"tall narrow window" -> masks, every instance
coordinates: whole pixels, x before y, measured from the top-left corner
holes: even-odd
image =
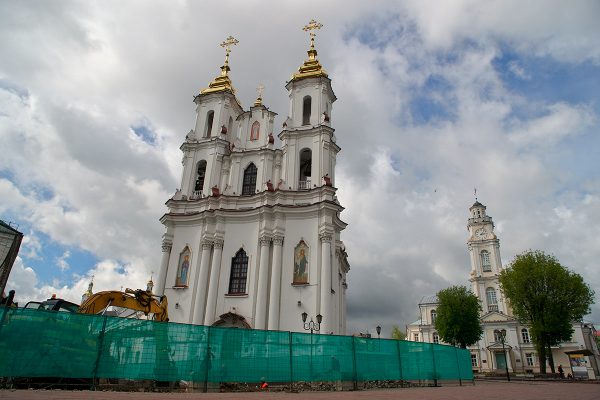
[[[230,116],[229,118],[227,130],[227,133],[229,137],[232,137],[233,133],[233,118]]]
[[[432,339],[433,343],[438,344],[439,344],[439,336],[437,332],[434,332],[432,335]]]
[[[228,294],[244,294],[246,290],[246,285],[248,265],[248,257],[244,250],[240,249],[232,260],[232,264],[229,283],[229,289]]]
[[[244,172],[243,184],[242,191],[242,195],[251,195],[255,194],[256,188],[257,173],[257,169],[255,165],[251,163]]]
[[[478,367],[478,361],[477,354],[475,353],[471,353],[471,361],[472,367]]]
[[[257,121],[256,121],[252,124],[251,131],[250,140],[257,140],[259,139],[260,123]]]
[[[304,149],[300,152],[299,185],[299,190],[307,189],[311,189],[311,179],[312,157],[312,153],[310,149]]]
[[[498,306],[497,301],[496,292],[494,288],[488,287],[486,290],[486,295],[488,307],[488,312],[494,311],[498,311]]]
[[[203,160],[197,163],[197,175],[194,187],[194,196],[199,196],[202,192],[204,184],[205,177],[206,167],[207,164],[205,160]]]
[[[527,353],[525,354],[526,358],[526,362],[527,366],[533,366],[535,365],[534,354],[532,353]]]
[[[430,315],[431,313],[431,324],[434,325],[436,320],[437,314],[436,310],[431,310]]]
[[[523,344],[524,343],[531,343],[530,338],[528,330],[525,328],[524,327],[521,331]]]
[[[212,128],[213,124],[214,114],[214,110],[213,112],[212,110],[208,112],[206,122],[206,126],[205,137],[211,137]]]
[[[305,96],[303,99],[303,114],[302,124],[305,125],[310,125],[311,111],[311,105],[312,101],[310,96]]]
[[[482,250],[480,253],[480,257],[483,271],[491,271],[491,267],[490,260],[489,252],[485,250]]]

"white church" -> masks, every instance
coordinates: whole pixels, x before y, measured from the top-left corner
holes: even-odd
[[[469,279],[472,292],[478,297],[481,307],[480,321],[484,332],[477,343],[469,347],[473,373],[503,373],[507,370],[511,373],[538,373],[540,369],[539,360],[527,326],[520,323],[513,315],[509,304],[500,291],[498,276],[503,269],[500,254],[500,242],[494,231],[494,223],[492,217],[486,214],[486,207],[477,200],[469,209],[467,225],[469,236],[467,244],[470,257],[471,271]],[[562,365],[566,374],[572,372],[574,376],[588,377],[593,380],[598,374],[600,354],[593,338],[594,328],[591,323],[578,322],[573,324],[574,333],[570,342],[564,342],[552,348],[552,353],[555,366]],[[438,305],[437,296],[424,296],[419,303],[419,319],[407,326],[407,340],[435,343],[442,343],[435,327],[436,310]],[[504,345],[501,337],[504,332]]]
[[[302,313],[308,314],[307,322],[321,316],[320,333],[345,334],[347,274],[350,268],[340,233],[347,225],[339,218],[343,209],[336,196],[336,157],[341,148],[336,144],[332,107],[336,99],[330,79],[317,58],[313,31],[322,26],[313,20],[303,30],[311,32],[308,57],[285,86],[289,94],[289,111],[278,137],[281,146],[276,146],[273,134],[276,114],[266,106],[261,93],[251,107],[245,111],[238,99],[230,76],[229,58],[230,48],[238,42],[230,36],[221,46],[226,48],[225,62],[219,75],[195,97],[196,122],[181,145],[183,170],[179,189],[167,202],[168,212],[160,219],[166,229],[162,243],[162,259],[154,293],[168,296],[170,321],[191,324],[273,330],[304,331]]]

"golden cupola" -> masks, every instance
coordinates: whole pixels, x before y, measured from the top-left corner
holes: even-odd
[[[221,73],[210,83],[208,88],[201,90],[200,94],[206,94],[223,92],[228,91],[235,95],[235,90],[233,86],[232,82],[228,74],[230,70],[229,63],[229,55],[231,51],[231,46],[236,45],[240,42],[230,35],[220,46],[226,49],[226,53],[224,65],[221,68]]]
[[[317,52],[314,45],[314,39],[316,35],[313,31],[320,29],[323,25],[312,19],[303,29],[304,31],[309,32],[310,38],[310,47],[308,51],[308,59],[304,61],[303,65],[299,67],[298,72],[293,74],[291,79],[292,81],[306,78],[323,76],[324,77],[328,76],[325,70],[317,59]]]

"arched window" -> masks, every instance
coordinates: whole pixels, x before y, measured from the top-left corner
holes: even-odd
[[[232,128],[233,130],[233,119],[230,115],[228,123],[227,132],[230,137],[232,137],[233,133]]]
[[[495,289],[489,286],[486,290],[486,295],[488,307],[488,312],[494,311],[498,311],[498,307],[496,293]]]
[[[439,336],[437,332],[434,332],[432,335],[432,339],[433,343],[438,344],[439,344]]]
[[[191,262],[191,250],[187,245],[180,254],[177,273],[176,279],[175,286],[180,287],[187,287],[188,285],[190,264]]]
[[[300,153],[299,183],[299,190],[306,189],[311,189],[311,177],[312,157],[312,153],[310,149],[303,149]]]
[[[257,140],[259,139],[260,123],[257,121],[256,121],[252,124],[251,131],[250,140]]]
[[[252,162],[244,172],[242,192],[242,195],[251,195],[255,194],[256,190],[257,170],[256,166]]]
[[[303,99],[303,114],[302,125],[308,125],[310,124],[311,112],[311,105],[312,101],[310,96],[305,96]]]
[[[194,188],[194,195],[196,196],[200,196],[203,190],[204,185],[205,175],[207,163],[205,160],[201,160],[197,165],[197,174],[195,183]]]
[[[522,339],[523,343],[529,343],[531,342],[529,334],[528,329],[524,328],[521,331]]]
[[[491,267],[490,260],[489,252],[486,250],[482,250],[480,253],[480,255],[481,263],[483,271],[491,271]]]
[[[214,114],[214,110],[213,112],[212,110],[208,112],[206,122],[205,137],[211,137],[212,128],[213,124]]]
[[[435,324],[436,319],[437,315],[437,314],[436,310],[431,310],[430,315],[431,313],[431,321],[432,325]]]
[[[229,289],[228,294],[245,294],[246,290],[246,285],[248,266],[248,257],[244,250],[240,249],[232,259],[232,263],[229,284]]]

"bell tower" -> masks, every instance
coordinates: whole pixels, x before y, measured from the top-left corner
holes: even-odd
[[[494,232],[494,224],[492,218],[486,214],[486,206],[480,203],[476,198],[475,202],[469,209],[470,215],[467,226],[469,233],[468,247],[471,261],[471,268],[470,281],[472,285],[472,292],[480,299],[483,315],[492,312],[498,312],[508,314],[507,306],[500,292],[500,288],[498,280],[498,275],[502,268],[499,240]]]

